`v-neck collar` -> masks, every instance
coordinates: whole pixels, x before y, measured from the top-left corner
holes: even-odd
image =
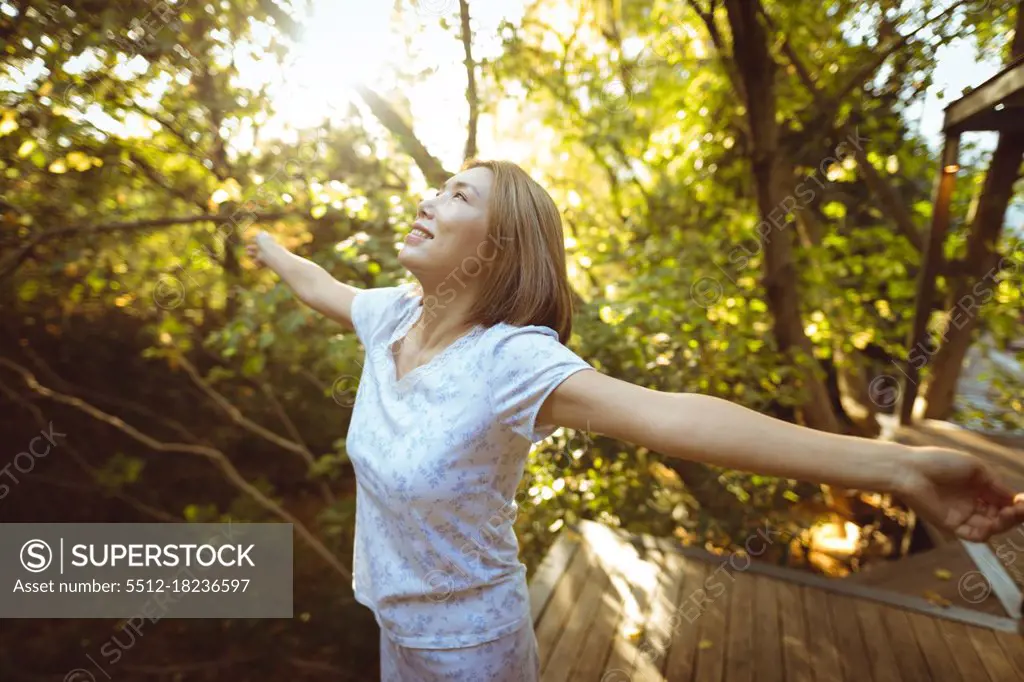
[[[422,295],[415,307],[415,313],[409,315],[405,321],[397,327],[390,337],[386,346],[387,370],[388,378],[393,386],[400,387],[407,385],[410,377],[419,373],[429,367],[439,365],[441,360],[452,351],[470,339],[483,329],[482,325],[478,324],[449,344],[429,360],[407,371],[400,379],[397,375],[398,370],[394,347],[395,343],[405,340],[414,325],[422,318],[423,312]]]

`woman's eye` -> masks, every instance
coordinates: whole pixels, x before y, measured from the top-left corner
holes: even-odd
[[[455,195],[457,197],[461,197],[464,199],[462,200],[467,200],[464,194],[465,193],[460,192]]]

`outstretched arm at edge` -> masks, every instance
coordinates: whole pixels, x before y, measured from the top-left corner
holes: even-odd
[[[281,245],[269,234],[261,231],[255,237],[249,247],[249,255],[276,273],[293,291],[299,300],[321,314],[352,329],[351,315],[352,301],[360,289],[338,281],[319,265],[290,252]]]
[[[784,422],[720,398],[691,393],[671,393],[645,388],[593,371],[580,371],[568,378],[552,392],[539,411],[538,422],[586,430],[639,445],[665,455],[743,471],[898,495],[927,519],[969,541],[980,541],[1024,521],[1024,494],[1016,495],[993,479],[992,473],[980,459],[956,450],[914,446],[823,432]]]

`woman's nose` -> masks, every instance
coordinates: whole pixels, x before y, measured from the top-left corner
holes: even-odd
[[[434,198],[429,198],[421,201],[418,205],[417,214],[416,218],[424,217],[428,219],[433,219],[428,213],[428,208],[429,210],[431,205],[430,203]]]

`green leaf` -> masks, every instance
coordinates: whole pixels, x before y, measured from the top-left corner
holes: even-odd
[[[252,354],[243,362],[242,372],[244,376],[251,377],[260,373],[264,369],[265,357],[261,354]]]
[[[19,299],[25,302],[29,302],[35,299],[40,289],[39,282],[34,279],[24,281],[18,290]]]

